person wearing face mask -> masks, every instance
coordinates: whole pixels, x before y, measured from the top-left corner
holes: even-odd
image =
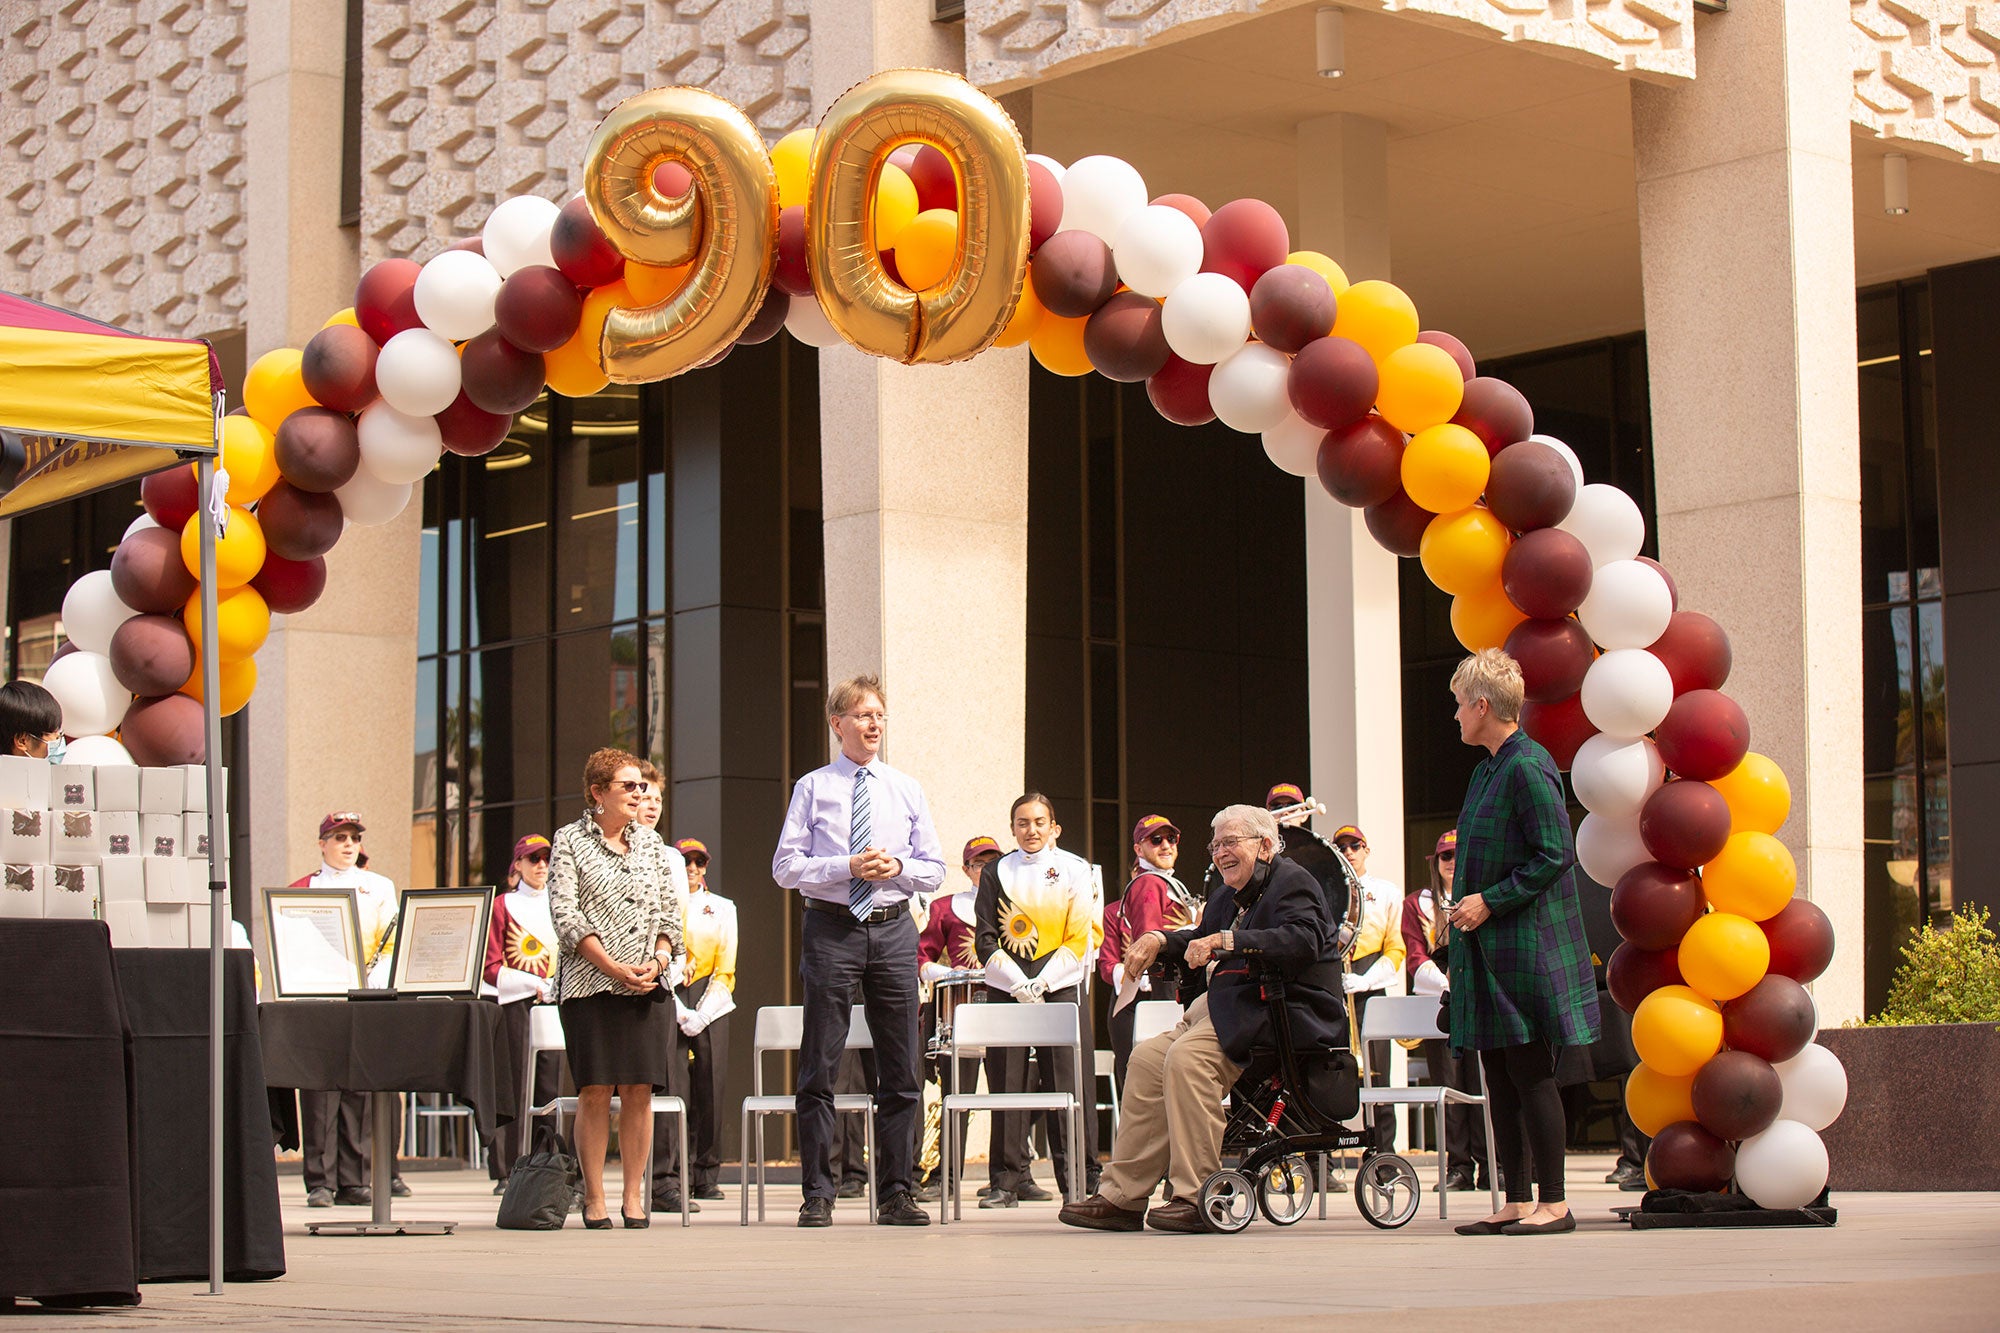
[[[1455,870],[1457,837],[1455,828],[1440,835],[1430,859],[1432,883],[1405,897],[1400,926],[1405,946],[1406,974],[1411,995],[1449,995],[1447,916]],[[1445,1108],[1446,1189],[1458,1191],[1486,1188],[1486,1147],[1484,1119],[1478,1107],[1453,1103]],[[1420,1046],[1429,1082],[1476,1094],[1479,1090],[1477,1060],[1454,1053],[1447,1038],[1425,1039]]]
[[[0,753],[47,760],[59,764],[66,744],[61,731],[62,713],[60,704],[50,692],[35,682],[15,680],[0,686]]]
[[[671,1118],[661,1117],[654,1122],[654,1146],[651,1162],[651,1208],[660,1213],[681,1211],[682,1169],[679,1154],[679,1137]],[[671,994],[684,983],[689,965],[685,929],[688,918],[690,894],[686,860],[676,845],[665,844],[662,851],[666,888],[685,927],[661,983]],[[669,1095],[678,1096],[691,1108],[690,1039],[678,1023],[669,1024]],[[635,824],[657,832],[664,811],[664,773],[651,761],[641,760],[638,769],[648,788],[640,794]],[[688,1203],[689,1213],[700,1212],[698,1203]],[[694,1131],[692,1121],[689,1127],[691,1140]]]
[[[689,1185],[694,1199],[721,1200],[719,1181],[723,1089],[726,1078],[730,1014],[734,1009],[738,941],[737,908],[732,901],[714,892],[708,882],[709,852],[701,841],[687,837],[672,845],[684,857],[689,892],[684,934],[687,960],[686,975],[676,994],[677,1023],[689,1051]]]
[[[1333,836],[1335,847],[1348,860],[1364,895],[1364,906],[1343,985],[1353,1002],[1357,1040],[1370,999],[1387,993],[1404,967],[1405,948],[1401,925],[1403,897],[1398,886],[1387,878],[1367,874],[1369,846],[1359,827],[1351,824],[1338,828]],[[1391,1107],[1379,1106],[1373,1111],[1371,1129],[1373,1141],[1365,1150],[1365,1156],[1394,1148],[1394,1113]],[[1368,1066],[1375,1072],[1371,1082],[1378,1086],[1386,1084],[1389,1061],[1389,1043],[1375,1043]]]
[[[1166,817],[1153,813],[1138,820],[1132,832],[1133,872],[1121,898],[1106,914],[1104,947],[1098,961],[1099,975],[1117,994],[1127,976],[1122,956],[1125,944],[1153,931],[1176,931],[1193,923],[1200,913],[1193,894],[1175,875],[1181,832]],[[1123,1088],[1134,1040],[1137,1011],[1136,1002],[1113,1014],[1110,1023],[1117,1086]],[[1164,965],[1155,965],[1139,982],[1140,998],[1172,999],[1172,985]]]
[[[524,1061],[528,1050],[530,1009],[536,1004],[552,1002],[557,953],[556,934],[546,893],[552,844],[542,835],[528,835],[516,841],[508,874],[509,889],[495,898],[490,922],[482,990],[501,1004],[504,1038]],[[521,1151],[527,1123],[524,1116],[500,1127],[488,1144],[489,1175],[496,1183],[494,1193],[501,1194]],[[545,1051],[538,1054],[533,1105],[544,1105],[559,1094],[561,1052]]]

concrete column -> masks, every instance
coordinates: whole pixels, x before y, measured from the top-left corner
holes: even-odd
[[[820,352],[821,433],[829,680],[867,671],[883,676],[892,720],[885,757],[923,782],[949,862],[966,836],[995,827],[1024,781],[1028,422],[1027,349],[993,350],[958,365],[907,367],[839,345]],[[911,66],[963,69],[960,29],[932,23],[924,0],[817,0],[814,4],[814,108],[822,109],[853,84],[881,69]]]
[[[1713,615],[1731,636],[1735,667],[1727,687],[1751,719],[1751,746],[1780,763],[1793,785],[1793,814],[1780,835],[1797,858],[1802,890],[1829,914],[1842,947],[1815,989],[1823,1022],[1834,1026],[1862,1009],[1863,905],[1859,480],[1848,6],[1835,0],[1801,0],[1696,17],[1699,78],[1673,88],[1633,83],[1632,102],[1661,555],[1688,606]]]

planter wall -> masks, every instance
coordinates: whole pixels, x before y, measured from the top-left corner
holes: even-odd
[[[1825,1030],[1817,1040],[1836,1054],[1845,1066],[1850,1091],[1844,1112],[1822,1135],[1831,1161],[1830,1189],[1903,1191],[2000,1190],[2000,1027],[1984,1023]]]

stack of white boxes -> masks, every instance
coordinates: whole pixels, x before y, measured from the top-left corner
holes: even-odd
[[[210,927],[210,861],[205,768],[62,765],[25,757],[0,756],[0,917],[106,920],[115,947],[207,947]]]

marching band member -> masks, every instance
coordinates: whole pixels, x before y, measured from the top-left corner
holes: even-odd
[[[1174,932],[1194,923],[1200,913],[1193,894],[1173,873],[1178,859],[1180,832],[1165,816],[1154,814],[1139,819],[1132,832],[1133,874],[1115,908],[1107,914],[1104,951],[1099,961],[1099,975],[1117,992],[1123,988],[1125,977],[1122,955],[1124,943],[1152,931]],[[1116,1082],[1122,1090],[1133,1044],[1137,1011],[1135,1002],[1110,1018]],[[1172,999],[1166,963],[1156,964],[1139,982],[1141,997]]]
[[[1347,858],[1364,893],[1364,909],[1345,978],[1345,987],[1354,1004],[1354,1033],[1358,1042],[1368,1001],[1374,996],[1387,993],[1404,968],[1405,946],[1401,927],[1402,895],[1397,885],[1388,879],[1366,874],[1368,844],[1361,830],[1351,823],[1338,828],[1332,838],[1338,851]],[[1366,1152],[1389,1151],[1394,1144],[1394,1116],[1391,1107],[1377,1106],[1372,1123],[1374,1141]],[[1388,1044],[1377,1042],[1378,1052],[1371,1052],[1370,1065],[1375,1086],[1387,1083]]]
[[[1449,928],[1437,905],[1439,897],[1449,900],[1454,877],[1457,837],[1455,828],[1440,835],[1430,859],[1433,883],[1405,897],[1400,927],[1406,950],[1405,965],[1411,995],[1442,995],[1451,988],[1446,966]],[[1454,1103],[1445,1108],[1445,1146],[1448,1157],[1447,1190],[1472,1190],[1486,1160],[1484,1119],[1476,1107]],[[1447,1039],[1427,1039],[1420,1043],[1429,1081],[1470,1093],[1479,1092],[1478,1062],[1469,1055],[1455,1056]]]
[[[962,872],[972,887],[956,892],[946,890],[929,899],[927,919],[919,938],[919,973],[927,994],[921,1015],[921,1025],[927,1047],[934,1045],[939,1023],[939,1007],[933,988],[939,978],[952,972],[978,968],[975,928],[977,887],[984,868],[1002,856],[997,840],[984,835],[971,838],[962,849]],[[927,1113],[919,1161],[932,1164],[922,1177],[916,1197],[920,1202],[940,1199],[941,1185],[936,1169],[941,1146],[941,1119],[935,1123]],[[964,1092],[976,1090],[980,1060],[961,1057],[954,1062],[952,1091]],[[932,1055],[926,1058],[926,1080],[942,1090],[942,1056]],[[962,1175],[966,1135],[959,1133],[959,1170]],[[964,1113],[960,1131],[969,1121],[969,1113]]]
[[[508,873],[509,889],[495,898],[489,927],[482,992],[499,1001],[505,1039],[523,1060],[528,1049],[530,1008],[535,1004],[552,1002],[558,943],[546,894],[552,846],[546,837],[531,834],[516,841]],[[489,1170],[497,1194],[503,1193],[513,1165],[521,1154],[527,1125],[522,1117],[498,1128],[488,1144]],[[545,1051],[538,1056],[533,1103],[543,1106],[560,1092],[561,1052]]]
[[[689,900],[684,921],[686,976],[675,992],[678,1024],[690,1053],[689,1140],[689,1185],[694,1199],[720,1200],[723,1196],[719,1187],[721,1111],[727,1066],[728,1016],[735,1009],[734,992],[738,945],[738,918],[735,903],[713,892],[705,880],[710,857],[704,843],[690,837],[673,844],[685,861]]]

